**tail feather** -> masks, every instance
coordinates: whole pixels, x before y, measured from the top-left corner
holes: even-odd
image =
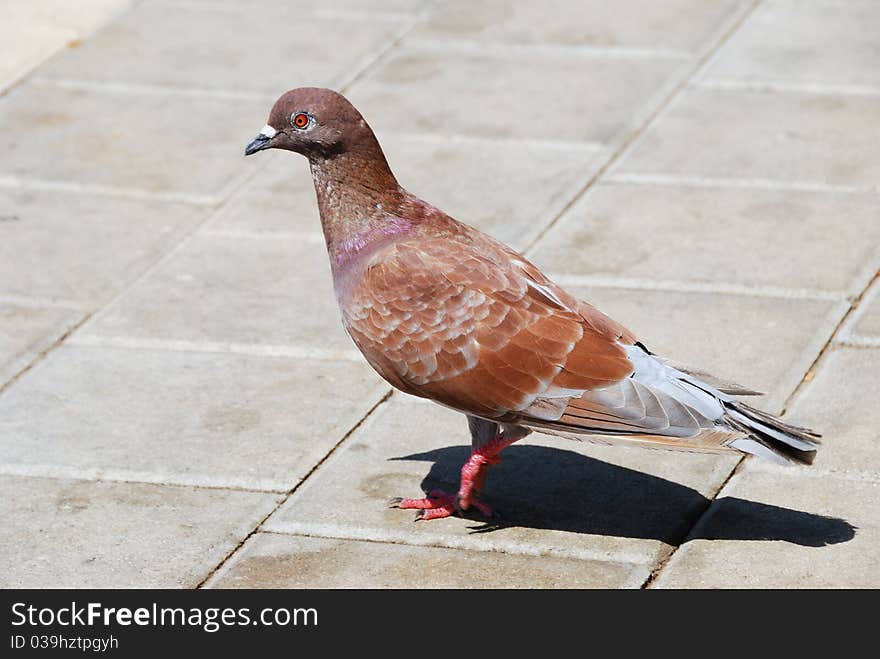
[[[748,453],[752,453],[779,463],[787,463],[812,464],[818,448],[818,439],[820,435],[808,429],[786,423],[771,415],[735,400],[729,400],[724,402],[725,412],[725,421],[733,428],[748,435],[748,438],[742,438],[730,443],[731,447]]]

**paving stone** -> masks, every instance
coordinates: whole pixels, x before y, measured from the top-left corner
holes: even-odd
[[[81,39],[130,5],[132,0],[83,0],[73,3],[62,0],[30,0],[26,2],[3,2],[3,20],[0,26],[0,90],[11,85],[29,73],[54,53],[65,46],[76,47]]]
[[[793,467],[788,475],[750,472],[748,467],[745,472],[734,477],[701,524],[694,531],[695,537],[677,551],[653,585],[660,588],[876,588],[880,583],[876,567],[880,556],[880,484],[847,480],[827,476],[812,477]]]
[[[131,94],[108,91],[66,89],[50,85],[27,84],[14,89],[0,99],[0,123],[5,127],[0,139],[0,178],[48,180],[64,186],[92,186],[131,189],[139,193],[193,196],[210,202],[249,172],[256,170],[256,164],[242,158],[243,146],[260,127],[274,98],[243,100],[153,93]]]
[[[4,22],[0,29],[0,55],[0,90],[8,87],[27,74],[66,43],[75,38],[75,33],[68,29],[49,26],[33,26],[29,27],[7,21],[4,15]]]
[[[0,295],[36,296],[41,298],[76,301],[86,304],[104,301],[141,273],[181,238],[181,234],[205,217],[207,210],[189,205],[103,197],[43,190],[22,190],[0,189]]]
[[[388,389],[366,364],[213,353],[198,353],[62,346],[0,397],[0,470],[44,474],[73,474],[87,477],[287,491],[300,481]]]
[[[817,470],[868,475],[880,481],[880,445],[877,441],[877,429],[880,425],[880,414],[876,402],[880,397],[880,350],[835,348],[826,354],[813,379],[796,399],[791,409],[791,415],[801,423],[822,433],[823,441],[814,464]]]
[[[20,477],[4,475],[0,477],[0,508],[4,522],[0,531],[0,548],[6,561],[0,577],[2,588],[168,588],[195,587],[230,552],[277,503],[277,494],[161,486],[135,483],[108,483],[61,479]]]
[[[591,189],[544,238],[532,257],[558,273],[671,280],[686,282],[718,282],[735,284],[854,292],[862,287],[864,267],[879,256],[880,224],[877,220],[876,195],[846,195],[824,192],[803,192],[796,194],[779,190],[704,188],[658,185],[620,184],[601,184]],[[799,236],[823,236],[822,240],[798,240]],[[828,231],[830,218],[838,218],[832,231]]]
[[[221,571],[208,582],[209,587],[228,588],[549,588],[638,587],[648,578],[648,567],[620,563],[498,553],[488,556],[482,552],[370,542],[259,533],[253,536]]]
[[[435,0],[334,0],[332,7],[323,5],[301,6],[296,6],[296,12],[324,16],[332,16],[349,13],[353,15],[362,12],[381,17],[384,13],[397,14],[416,14],[424,10],[426,6],[431,4]],[[183,4],[219,9],[226,9],[230,8],[235,11],[240,10],[241,0],[183,0]],[[248,0],[247,5],[256,13],[265,16],[267,11],[277,11],[287,9],[286,5],[279,7],[277,0]],[[154,3],[169,6],[175,6],[179,0],[147,0]]]
[[[134,4],[134,0],[79,0],[75,3],[71,3],[67,0],[30,0],[26,2],[12,2],[4,3],[4,18],[11,24],[36,26],[37,25],[48,26],[72,31],[81,36],[85,36],[122,13]]]
[[[762,4],[722,49],[705,74],[705,78],[752,82],[795,83],[838,86],[847,85],[880,87],[880,67],[876,66],[880,53],[877,35],[880,24],[880,7],[875,3],[803,2],[786,0]]]
[[[77,337],[123,337],[221,344],[238,343],[282,349],[310,348],[337,354],[357,350],[343,329],[332,285],[328,259],[323,240],[304,241],[288,236],[278,239],[250,238],[246,239],[208,234],[199,234],[88,324]],[[308,216],[305,221],[314,226],[316,219]]]
[[[880,338],[880,282],[875,282],[870,291],[864,296],[857,313],[850,331],[861,336],[876,337]]]
[[[607,155],[603,149],[557,149],[547,145],[511,142],[502,143],[469,139],[456,140],[425,138],[411,135],[404,137],[393,136],[385,143],[385,152],[401,184],[413,193],[435,205],[459,220],[474,226],[517,248],[524,248],[575,195],[603,163]]]
[[[426,47],[414,44],[398,47],[352,88],[349,96],[375,129],[483,137],[609,143],[618,138],[650,109],[683,61],[677,59],[601,58],[565,53],[498,52],[475,45],[471,48]]]
[[[650,566],[670,545],[680,541],[707,503],[705,494],[720,485],[737,460],[734,456],[677,453],[597,446],[536,434],[506,450],[501,465],[493,468],[488,477],[484,498],[502,514],[500,527],[489,531],[480,519],[451,518],[413,524],[413,511],[388,508],[387,499],[396,496],[414,497],[435,488],[457,490],[461,466],[470,453],[470,441],[464,416],[436,405],[396,395],[373,414],[345,444],[265,523],[265,530],[306,535],[443,546],[453,548],[584,559],[624,561]]]
[[[388,160],[402,185],[459,220],[475,226],[512,245],[523,247],[553,218],[599,168],[606,154],[603,150],[556,148],[528,143],[514,143],[467,139],[450,141],[416,135],[402,135],[393,132],[379,136]],[[274,159],[211,221],[211,228],[238,231],[299,231],[320,234],[319,216],[310,174],[304,158],[285,153]]]
[[[317,202],[307,159],[298,154],[280,151],[265,151],[250,159],[260,160],[261,170],[241,188],[236,193],[205,226],[205,230],[212,233],[221,232],[272,234],[279,233],[294,233],[301,237],[322,237]]]
[[[764,297],[710,293],[686,293],[660,290],[646,291],[598,287],[568,286],[568,290],[594,305],[630,329],[655,353],[767,394],[750,398],[749,403],[778,414],[786,397],[794,390],[833,331],[847,307],[846,303],[826,300]]]
[[[622,160],[614,172],[675,175],[717,178],[752,178],[823,185],[861,186],[875,188],[880,175],[880,164],[873,145],[880,142],[880,125],[872,120],[880,111],[880,97],[858,96],[837,96],[802,93],[779,94],[754,91],[691,88],[686,92],[652,125],[632,152]]]
[[[645,2],[641,0],[626,0],[612,4],[598,0],[553,0],[541,3],[527,3],[508,0],[491,0],[478,3],[455,0],[436,4],[426,20],[414,32],[414,37],[466,39],[516,44],[553,44],[571,46],[579,45],[692,50],[697,49],[712,34],[717,31],[735,8],[744,4],[737,2],[700,2],[696,0],[675,0],[671,2]]]
[[[24,368],[41,352],[47,349],[81,320],[84,312],[72,309],[48,307],[43,306],[0,301],[0,386]]]
[[[163,3],[143,3],[76,49],[54,60],[41,70],[41,75],[50,78],[70,78],[129,84],[168,85],[237,93],[265,93],[274,98],[291,87],[308,86],[332,86],[355,72],[360,64],[389,43],[402,26],[403,21],[367,20],[365,16],[349,17],[340,14],[323,18],[276,2],[271,8],[271,19],[267,19],[267,7],[262,10],[248,3],[229,5],[221,12],[209,7],[184,3],[171,8]],[[283,38],[272,38],[271,21],[283,24]],[[201,114],[196,122],[215,127],[219,118]],[[218,39],[217,34],[227,34],[230,38]],[[169,11],[173,11],[174,20],[169,21]],[[268,114],[268,105],[260,119]],[[263,125],[255,123],[255,131]]]

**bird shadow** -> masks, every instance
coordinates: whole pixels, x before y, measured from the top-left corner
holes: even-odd
[[[850,541],[857,529],[845,520],[731,497],[710,500],[692,488],[652,475],[607,463],[568,450],[532,445],[521,445],[508,448],[500,465],[490,470],[484,490],[486,500],[499,514],[489,520],[469,515],[470,519],[482,522],[482,526],[472,528],[474,532],[490,532],[501,528],[522,527],[621,537],[655,539],[674,546],[693,539],[757,540],[780,540],[800,545],[816,547]],[[460,468],[470,455],[470,447],[454,446],[391,459],[433,462],[421,486],[426,492],[436,488],[454,491],[458,487]],[[711,503],[714,510],[695,529],[694,525]]]

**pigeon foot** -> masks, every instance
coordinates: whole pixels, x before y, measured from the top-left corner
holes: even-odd
[[[457,496],[440,490],[432,490],[426,497],[417,499],[397,498],[391,500],[391,507],[403,509],[414,509],[418,510],[415,521],[440,519],[454,515],[465,509],[461,504],[461,490]],[[490,518],[494,514],[491,507],[475,499],[474,493],[469,493],[468,507],[472,506],[485,516]]]
[[[474,451],[461,469],[461,484],[457,496],[437,489],[432,491],[423,499],[392,499],[391,505],[398,508],[419,510],[415,521],[445,518],[473,507],[486,517],[494,517],[491,507],[476,498],[484,483],[487,467],[500,463],[500,452],[520,437],[506,438],[500,435],[484,446]]]

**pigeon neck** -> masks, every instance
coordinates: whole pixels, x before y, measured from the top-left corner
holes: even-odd
[[[399,206],[404,193],[397,183],[377,142],[374,137],[375,148],[346,151],[333,157],[311,160],[310,164],[325,240],[334,268],[356,256],[371,244],[408,230],[411,225],[395,216],[395,211]]]

